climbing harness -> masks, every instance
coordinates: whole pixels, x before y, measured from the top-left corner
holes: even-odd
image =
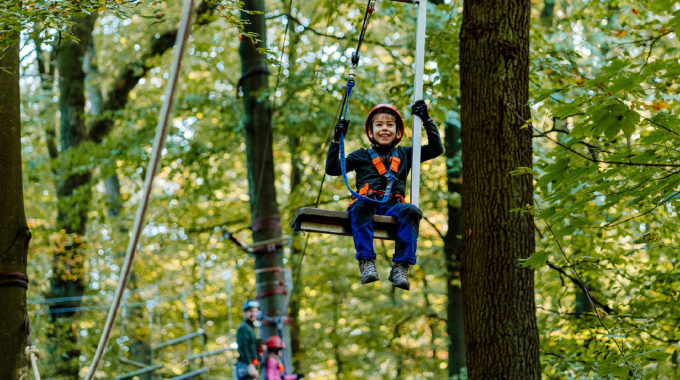
[[[386,203],[390,198],[397,197],[403,202],[404,197],[399,194],[391,194],[391,189],[397,174],[401,160],[398,155],[398,148],[393,148],[391,153],[389,170],[387,170],[382,159],[372,147],[368,151],[372,164],[379,174],[387,178],[388,183],[385,191],[374,190],[369,188],[367,182],[358,192],[359,195],[367,199],[370,199],[376,202],[373,198],[368,198],[367,195],[375,194],[382,195],[382,199],[378,203]],[[354,198],[350,204],[352,204],[359,198]]]
[[[278,347],[283,351],[288,350],[283,343],[282,336],[283,338],[283,325],[289,323],[288,317],[284,316],[278,316],[273,318],[264,314],[260,312],[258,318],[262,320],[265,324],[271,324],[276,325],[277,335],[273,335],[268,338],[267,346],[269,349],[269,340],[273,337],[279,338],[276,343],[280,343],[283,347]],[[285,357],[281,357],[280,360],[283,366],[283,368],[279,370],[283,375],[289,371],[289,366],[286,362]],[[266,360],[263,361],[266,363]]]
[[[396,176],[401,160],[398,155],[398,151],[396,147],[391,151],[390,164],[390,168],[389,173],[385,168],[384,163],[382,159],[373,148],[368,150],[373,165],[379,173],[380,175],[384,175],[390,178],[392,181]]]

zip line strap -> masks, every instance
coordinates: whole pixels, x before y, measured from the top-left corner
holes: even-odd
[[[345,95],[343,99],[344,101],[344,109],[342,119],[346,121],[348,109],[349,103],[349,99],[351,95],[351,92],[355,84],[354,78],[350,78],[348,81]]]
[[[367,4],[356,51],[352,55],[349,72],[349,76],[344,96],[341,104],[342,114],[341,120],[346,120],[351,92],[355,84],[355,70],[358,64],[360,48],[366,32],[370,18],[375,9],[375,0],[369,0]],[[389,176],[389,182],[382,200],[377,200],[366,197],[352,190],[348,182],[347,175],[345,158],[344,135],[340,134],[339,140],[340,156],[340,163],[343,180],[347,188],[355,198],[370,202],[382,204],[389,200],[392,186],[394,180],[394,176]]]
[[[355,70],[358,65],[361,46],[364,39],[370,18],[375,9],[375,0],[369,0],[366,7],[356,50],[352,54],[350,61],[349,77],[348,80],[347,87],[342,100],[340,110],[344,109],[343,119],[346,119],[347,110],[351,91],[354,85]]]

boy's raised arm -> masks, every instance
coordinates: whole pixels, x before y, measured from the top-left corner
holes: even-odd
[[[423,146],[421,150],[421,161],[425,161],[437,157],[443,153],[443,146],[436,123],[434,122],[432,118],[429,118],[423,122],[423,126],[426,131],[427,139],[427,145]]]
[[[334,141],[330,143],[329,148],[327,153],[325,166],[326,174],[333,176],[338,176],[342,174],[340,165],[339,154],[339,143]]]
[[[443,146],[436,123],[433,120],[429,115],[427,106],[423,100],[417,100],[412,106],[411,110],[412,114],[420,118],[426,131],[428,144],[421,147],[421,161],[425,161],[436,157],[443,153]]]

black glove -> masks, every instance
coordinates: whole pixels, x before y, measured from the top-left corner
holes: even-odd
[[[411,110],[412,115],[418,116],[421,120],[422,121],[424,122],[430,118],[428,111],[427,106],[423,100],[418,100],[412,105]]]
[[[335,128],[334,141],[339,141],[339,140],[341,133],[344,137],[345,136],[348,129],[349,123],[349,121],[344,119],[340,119],[336,125]]]
[[[304,374],[297,374],[297,379],[303,379],[305,377]]]

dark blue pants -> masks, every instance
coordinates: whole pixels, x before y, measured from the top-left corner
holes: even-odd
[[[238,360],[234,367],[233,374],[233,376],[234,380],[242,380],[251,379],[251,378],[248,374],[248,364],[244,363]]]
[[[394,262],[405,262],[412,265],[416,263],[416,254],[419,225],[422,213],[416,206],[408,203],[401,203],[391,200],[384,204],[380,204],[361,200],[357,200],[348,208],[348,214],[351,223],[357,260],[375,260],[376,256],[373,245],[373,218],[375,214],[395,217],[397,224],[397,232],[395,242],[395,252],[393,258]]]

